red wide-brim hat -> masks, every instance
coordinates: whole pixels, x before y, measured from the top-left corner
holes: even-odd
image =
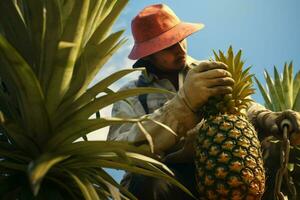
[[[147,7],[142,10],[132,21],[131,27],[135,43],[128,57],[133,60],[136,60],[152,54],[164,49],[177,43],[184,39],[193,33],[200,30],[204,27],[204,24],[198,23],[192,23],[182,22],[169,7],[163,4],[156,4]]]

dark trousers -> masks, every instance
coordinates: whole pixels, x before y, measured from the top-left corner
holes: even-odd
[[[195,200],[187,194],[176,186],[162,179],[155,178],[142,175],[139,174],[127,173],[121,182],[121,186],[122,185],[130,191],[133,195],[137,197],[138,200]],[[190,163],[183,164],[172,164],[166,165],[174,172],[176,180],[177,180],[193,193],[195,197],[197,197],[197,193],[195,177],[195,168],[194,164]]]

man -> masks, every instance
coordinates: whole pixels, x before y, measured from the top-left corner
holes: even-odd
[[[134,118],[146,115],[150,118],[169,126],[177,135],[173,134],[160,125],[151,121],[143,122],[143,126],[151,136],[153,141],[155,154],[173,170],[176,178],[196,195],[196,184],[194,178],[193,149],[192,144],[195,126],[201,121],[201,113],[197,112],[201,106],[205,104],[209,97],[231,93],[234,82],[230,73],[226,71],[227,66],[219,62],[204,61],[200,62],[187,55],[187,43],[185,38],[191,34],[202,29],[205,25],[199,24],[182,22],[168,6],[161,4],[156,4],[144,8],[132,21],[132,32],[135,42],[134,46],[129,56],[130,59],[137,60],[133,67],[145,67],[149,75],[141,74],[138,80],[129,83],[120,89],[122,90],[137,87],[152,87],[163,88],[176,93],[176,95],[149,94],[127,99],[132,106],[125,102],[120,101],[115,104],[112,111],[112,116],[119,117]],[[193,199],[176,187],[165,181],[136,174],[127,173],[121,183],[140,200],[186,200]],[[132,142],[136,144],[147,144],[145,136],[136,124],[124,124],[119,126],[111,126],[108,136],[108,140],[125,141]],[[275,121],[284,115],[280,113],[272,113],[261,106],[256,104],[249,109],[249,115],[257,128],[265,130],[272,126],[274,134],[279,133]]]

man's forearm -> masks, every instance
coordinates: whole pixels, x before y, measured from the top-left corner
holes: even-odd
[[[186,132],[195,126],[200,120],[198,115],[190,110],[190,109],[179,95],[176,95],[173,99],[169,100],[164,106],[157,110],[153,113],[149,115],[149,120],[144,121],[142,124],[146,131],[151,135],[154,146],[154,151],[157,152],[165,151],[171,147],[177,142],[180,137],[185,136]],[[133,134],[130,140],[135,141],[145,140],[145,135],[141,130],[137,130],[136,134]],[[155,121],[159,122],[167,126],[177,134],[175,135],[170,131],[166,128],[159,124],[154,122]],[[135,129],[139,128],[135,124]]]
[[[265,129],[266,120],[268,120],[269,115],[274,112],[267,109],[263,106],[262,105],[255,102],[253,102],[249,108],[247,112],[248,117],[250,121],[254,126],[256,130],[257,130],[259,135],[258,135],[260,139],[262,139],[266,137],[271,135],[271,132],[266,130]]]

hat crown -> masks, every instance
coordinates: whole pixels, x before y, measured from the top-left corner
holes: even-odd
[[[167,5],[161,4],[157,4],[146,7],[142,10],[132,21],[131,25],[133,37],[134,37],[135,43],[139,43],[150,40],[171,29],[175,26],[180,23],[180,20],[176,15]]]

